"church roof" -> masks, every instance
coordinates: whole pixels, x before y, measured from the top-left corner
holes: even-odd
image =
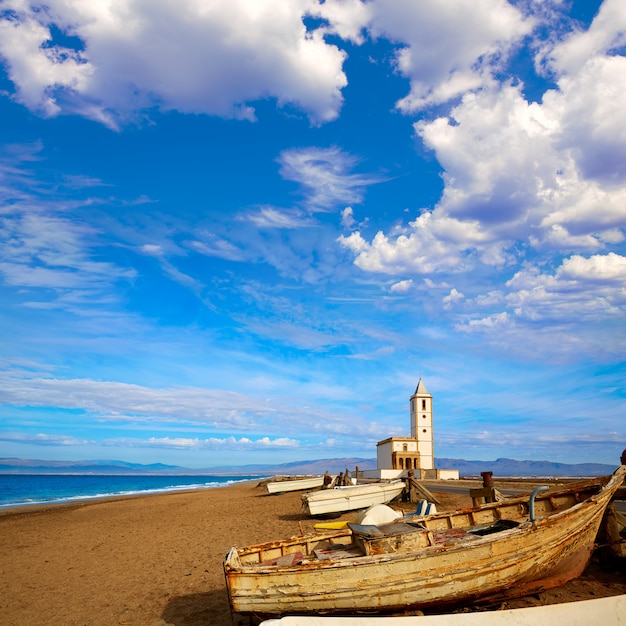
[[[418,384],[414,393],[414,395],[430,395],[425,386],[421,378],[420,378],[418,382]]]

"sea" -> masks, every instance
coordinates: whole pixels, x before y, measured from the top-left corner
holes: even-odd
[[[91,474],[87,475],[47,474],[0,474],[0,509],[11,507],[25,507],[36,505],[75,502],[96,498],[172,492],[190,490],[208,489],[250,480],[260,480],[264,477],[235,475],[226,476],[218,475],[194,476],[148,475],[103,475]]]

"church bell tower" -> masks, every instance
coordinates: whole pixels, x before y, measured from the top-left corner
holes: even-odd
[[[420,454],[420,465],[421,469],[434,469],[434,444],[433,427],[432,396],[426,389],[424,384],[420,378],[416,389],[410,400],[411,437],[417,440],[417,447]]]

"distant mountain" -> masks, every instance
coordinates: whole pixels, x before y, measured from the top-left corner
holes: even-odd
[[[619,463],[612,465],[597,463],[569,464],[546,461],[520,461],[504,458],[499,458],[494,461],[488,461],[436,458],[436,466],[440,469],[457,469],[461,477],[480,477],[480,473],[484,471],[491,471],[494,477],[557,477],[569,476],[574,477],[610,475]]]
[[[254,465],[223,466],[203,468],[190,468],[161,464],[142,464],[113,460],[55,461],[11,458],[0,458],[0,473],[9,474],[90,474],[113,475],[143,474],[162,475],[257,475],[294,474],[322,474],[326,471],[337,473],[347,468],[352,471],[357,465],[361,469],[373,469],[377,466],[374,459],[347,458],[294,462],[277,465],[258,464]]]
[[[21,474],[100,474],[105,475],[128,474],[165,474],[172,473],[176,474],[185,473],[180,470],[191,471],[184,468],[157,463],[147,465],[114,460],[61,461],[8,458],[0,458],[0,473]]]
[[[326,459],[294,462],[277,465],[257,465],[235,466],[224,466],[209,468],[211,473],[220,473],[229,474],[240,473],[273,475],[278,474],[291,475],[322,474],[326,471],[333,473],[337,473],[343,471],[347,468],[352,472],[357,466],[362,470],[369,469],[376,469],[376,459],[352,458],[341,458],[339,459]]]
[[[55,461],[9,458],[0,458],[0,473],[9,474],[91,474],[112,475],[135,474],[170,475],[250,475],[263,476],[280,474],[287,475],[321,474],[326,471],[337,473],[347,468],[352,472],[357,466],[361,469],[376,469],[376,459],[352,458],[325,459],[277,464],[262,464],[238,466],[223,466],[194,469],[157,463],[149,465],[113,460],[65,461]],[[520,461],[503,458],[490,461],[436,458],[436,466],[440,469],[457,469],[461,477],[479,477],[482,471],[491,471],[495,477],[550,477],[569,476],[574,477],[607,475],[614,471],[615,465],[596,463],[568,464],[545,461]]]

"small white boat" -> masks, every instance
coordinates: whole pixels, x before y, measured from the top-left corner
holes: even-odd
[[[302,500],[305,508],[311,516],[368,508],[376,504],[386,504],[401,494],[405,485],[401,479],[396,481],[372,483],[350,486],[343,486],[302,495]]]
[[[323,486],[324,476],[314,476],[312,477],[293,477],[277,480],[273,480],[267,483],[267,489],[270,494],[282,493],[287,492],[313,489]]]
[[[351,617],[291,616],[263,621],[261,626],[552,626],[556,624],[567,624],[567,626],[588,626],[592,624],[601,624],[605,626],[626,626],[626,594],[588,600],[524,608],[436,615],[406,616],[390,617],[386,616],[372,617],[359,616]]]

